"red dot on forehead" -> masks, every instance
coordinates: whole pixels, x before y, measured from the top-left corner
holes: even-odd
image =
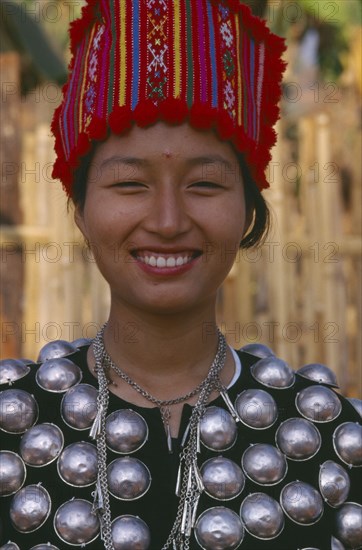
[[[163,153],[162,155],[166,158],[171,158],[172,156],[172,154],[167,148]]]

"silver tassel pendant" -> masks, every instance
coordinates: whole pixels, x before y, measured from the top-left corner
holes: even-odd
[[[103,497],[100,481],[98,477],[96,484],[95,491],[94,489],[93,496],[94,498],[92,508],[92,512],[99,512],[103,510],[104,506]]]
[[[224,401],[230,413],[236,422],[240,422],[240,420],[239,416],[234,407],[230,399],[226,390],[225,389],[221,389],[220,392],[220,394]]]
[[[98,438],[102,431],[102,424],[103,406],[99,405],[97,413],[90,430],[89,436],[94,440]]]

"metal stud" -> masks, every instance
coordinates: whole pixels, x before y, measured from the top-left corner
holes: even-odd
[[[100,524],[97,514],[92,511],[92,503],[83,499],[73,499],[66,502],[59,507],[54,516],[54,528],[58,537],[64,542],[76,546],[81,546],[94,541],[98,536],[100,528]]]
[[[352,502],[346,502],[336,513],[336,535],[341,542],[349,548],[357,549],[362,547],[362,507],[360,504]]]
[[[222,408],[214,406],[211,406],[206,408],[205,412],[200,421],[200,437],[201,441],[206,448],[216,451],[223,451],[232,447],[235,443],[237,435],[237,429],[235,421],[229,412]]]
[[[241,461],[242,467],[247,477],[256,483],[260,485],[272,486],[277,484],[285,478],[288,468],[285,456],[274,446],[261,443],[252,445],[244,452]]]
[[[74,348],[78,349],[85,346],[89,346],[92,342],[92,339],[88,338],[79,338],[71,342],[71,344]]]
[[[20,456],[12,451],[5,450],[0,452],[0,496],[9,496],[17,492],[24,484],[26,476],[26,468],[24,463]]]
[[[78,384],[67,391],[62,400],[61,405],[61,415],[65,423],[69,426],[77,430],[83,430],[90,428],[97,414],[97,400],[98,392],[96,388],[88,384]]]
[[[283,487],[280,496],[280,503],[285,513],[291,520],[300,525],[311,525],[319,521],[322,516],[324,511],[322,498],[319,493],[314,487],[307,483],[299,481],[294,481]]]
[[[339,388],[338,384],[337,379],[334,372],[330,368],[325,365],[317,363],[312,363],[303,366],[297,370],[297,373],[304,378],[315,381],[315,382],[329,386]]]
[[[263,344],[255,343],[250,343],[252,344],[247,344],[241,348],[240,347],[240,351],[246,352],[261,358],[269,357],[274,355],[273,351],[267,346]]]
[[[58,547],[54,546],[53,544],[47,543],[42,543],[44,544],[39,544],[35,546],[34,546],[29,550],[59,550]]]
[[[114,550],[129,550],[133,549],[142,550],[146,550],[150,548],[150,544],[151,538],[150,531],[146,523],[138,517],[133,515],[124,515],[118,517],[112,521],[111,527],[112,531],[112,538]]]
[[[0,429],[8,433],[19,434],[24,432],[29,428],[34,425],[38,417],[38,406],[36,401],[30,393],[20,389],[9,389],[4,391],[0,392]]]
[[[281,508],[278,502],[267,494],[259,492],[248,495],[241,504],[240,511],[240,516],[245,528],[250,534],[259,539],[268,540],[278,537],[284,528],[284,516]]]
[[[67,341],[63,340],[55,340],[50,342],[49,342],[42,347],[39,353],[38,357],[37,362],[42,363],[48,360],[63,357],[72,353],[74,353],[75,349],[71,343]]]
[[[81,369],[73,362],[66,358],[57,358],[55,359],[49,359],[38,368],[36,375],[36,381],[41,388],[50,392],[61,393],[66,391],[76,384],[80,382],[82,375]]]
[[[44,423],[34,426],[26,431],[21,440],[19,450],[24,462],[29,465],[35,467],[39,467],[47,465],[54,461],[58,457],[62,450],[64,443],[64,437],[62,432],[59,427],[51,423]]]
[[[331,550],[345,550],[345,548],[339,540],[334,537],[331,537]]]
[[[50,514],[51,506],[51,500],[49,494],[41,484],[29,485],[19,490],[12,498],[10,506],[10,519],[15,529],[23,533],[30,533],[40,528],[45,522]]]
[[[109,489],[110,493],[116,498],[126,501],[130,501],[138,499],[144,495],[148,491],[151,484],[151,475],[146,465],[138,459],[131,457],[122,457],[117,459],[116,459],[108,465],[107,470]]]
[[[92,485],[97,479],[98,466],[97,461],[97,448],[93,444],[86,442],[76,442],[67,446],[63,451],[58,460],[57,467],[60,478],[69,485],[77,487],[84,487]]]
[[[244,529],[240,517],[233,511],[227,508],[221,506],[208,509],[199,516],[196,522],[194,531],[197,542],[203,550],[236,550],[240,545],[244,537]]]
[[[349,466],[359,467],[362,466],[362,448],[361,444],[362,438],[362,427],[360,424],[351,422],[345,422],[337,427],[333,434],[333,446],[338,457]]]
[[[106,420],[106,441],[108,448],[117,453],[124,454],[129,454],[137,451],[144,445],[148,438],[148,428],[147,424],[141,415],[130,409],[121,409],[110,414]]]
[[[362,419],[362,400],[357,398],[347,398],[347,399],[352,405],[359,414]]]
[[[212,458],[203,463],[200,469],[205,492],[208,495],[219,500],[226,501],[234,498],[240,494],[243,491],[245,483],[245,478],[241,469],[236,463],[229,459],[219,456],[221,457]]]
[[[16,544],[10,541],[9,542],[5,544],[0,547],[0,550],[20,550],[19,546]]]
[[[320,423],[333,421],[339,416],[342,410],[341,402],[337,395],[333,391],[326,387],[313,385],[305,388],[297,394],[295,401],[296,407],[299,413],[304,417],[314,422],[320,422]]]
[[[320,448],[321,444],[321,437],[318,430],[310,421],[300,418],[292,418],[281,423],[278,428],[275,437],[277,446],[289,459],[297,461],[304,461],[309,459],[316,455]]]
[[[235,408],[242,423],[254,429],[266,429],[273,425],[277,419],[278,413],[276,402],[268,392],[258,389],[248,389],[239,394],[235,402]]]
[[[30,367],[28,366],[22,361],[18,359],[5,359],[0,361],[0,384],[11,384],[16,381],[26,376],[30,371]]]
[[[294,383],[295,379],[295,375],[293,371],[286,362],[274,356],[270,356],[259,360],[255,364],[251,366],[250,371],[254,379],[265,386],[276,389],[281,389],[290,388]]]
[[[320,466],[319,481],[319,488],[322,496],[329,505],[333,507],[338,507],[344,503],[347,500],[350,488],[350,480],[348,474],[342,466],[331,460],[327,460]]]

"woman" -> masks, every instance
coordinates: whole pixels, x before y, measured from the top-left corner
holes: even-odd
[[[12,360],[3,364],[4,391],[0,394],[2,443],[3,548],[69,548],[77,545],[97,549],[261,549],[356,548],[362,544],[357,473],[360,464],[358,413],[349,402],[329,388],[336,385],[332,372],[320,365],[306,367],[297,374],[262,345],[237,351],[228,347],[215,322],[216,293],[231,268],[239,247],[259,243],[268,227],[268,211],[259,190],[267,186],[264,172],[275,137],[272,128],[278,114],[283,44],[240,2],[105,1],[89,2],[71,32],[73,56],[69,81],[53,122],[57,158],[54,170],[75,206],[75,219],[112,291],[109,319],[93,342],[55,342],[44,346],[34,367]]]

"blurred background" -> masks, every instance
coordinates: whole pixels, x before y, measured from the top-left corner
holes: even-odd
[[[325,363],[336,372],[343,392],[352,397],[361,397],[361,102],[362,83],[361,62],[361,0],[248,0],[253,12],[265,18],[273,31],[287,39],[288,49],[285,55],[288,65],[283,84],[282,115],[277,128],[279,137],[268,172],[271,189],[264,193],[273,213],[273,228],[262,248],[240,252],[219,296],[218,321],[230,344],[237,348],[247,343],[260,342],[266,344],[294,368],[313,362]],[[52,114],[59,102],[69,60],[67,29],[70,21],[79,15],[83,1],[3,0],[0,5],[1,139],[1,232],[0,293],[1,357],[24,357],[35,360],[42,345],[53,339],[71,340],[81,337],[93,337],[101,324],[106,320],[109,306],[109,293],[74,223],[59,182],[52,181],[53,143],[49,128]]]

